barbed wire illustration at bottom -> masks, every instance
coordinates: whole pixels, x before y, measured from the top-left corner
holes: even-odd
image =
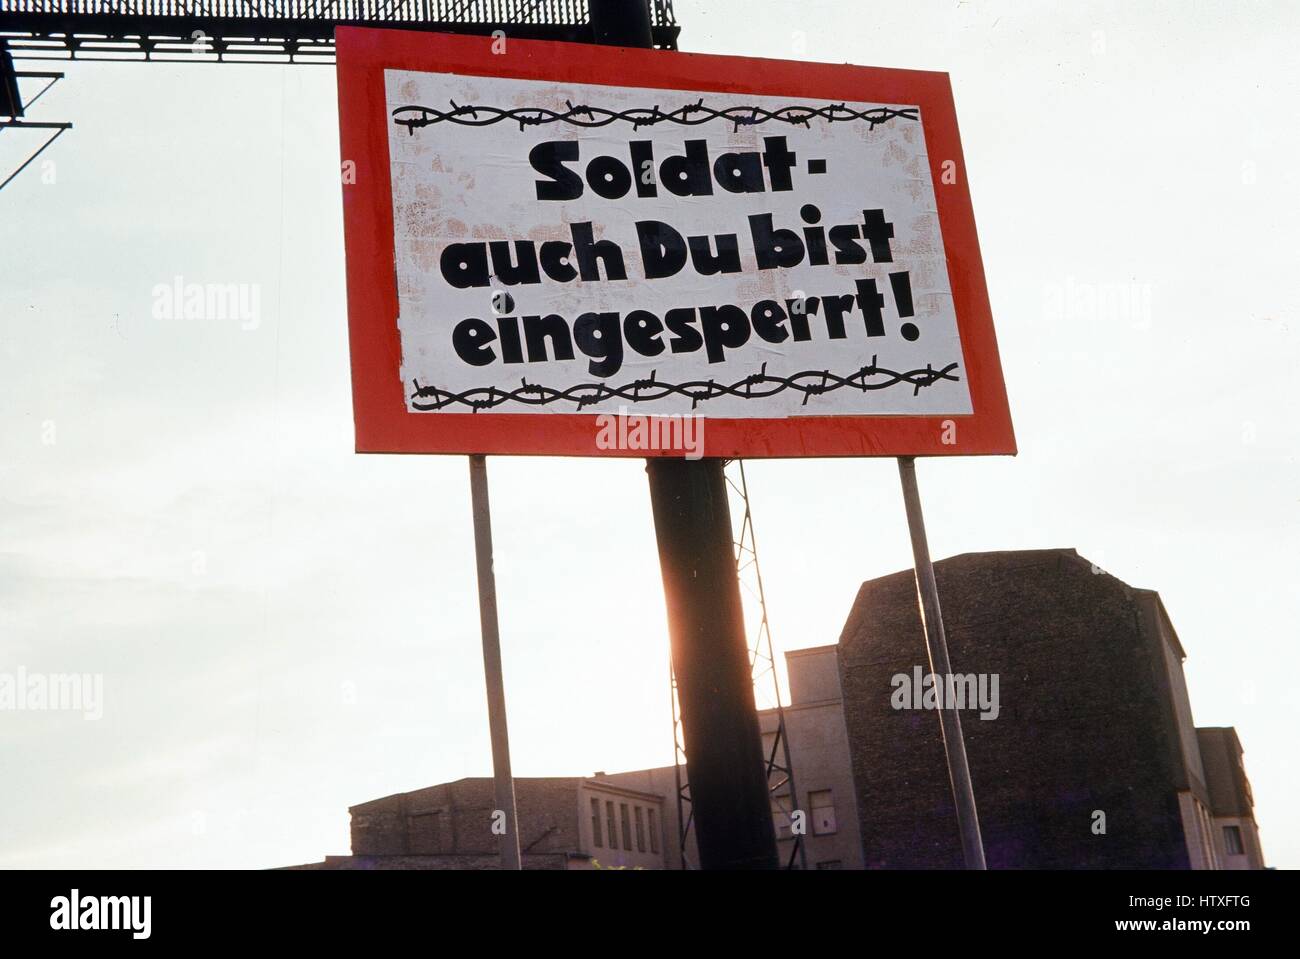
[[[829,371],[805,371],[788,376],[768,375],[766,362],[758,371],[728,385],[709,379],[675,384],[657,379],[657,370],[648,376],[616,387],[601,383],[585,383],[559,389],[529,382],[524,378],[518,388],[506,390],[493,386],[472,388],[457,392],[412,381],[411,407],[418,411],[432,411],[454,406],[466,406],[475,412],[513,402],[529,406],[542,406],[563,402],[572,402],[580,409],[613,399],[634,403],[650,402],[676,394],[691,399],[693,410],[702,402],[728,396],[746,399],[761,399],[789,390],[803,393],[803,406],[812,397],[844,389],[872,392],[904,383],[913,386],[913,395],[941,380],[958,382],[956,362],[937,369],[930,363],[923,369],[901,372],[880,368],[874,355],[871,363],[844,377]]]

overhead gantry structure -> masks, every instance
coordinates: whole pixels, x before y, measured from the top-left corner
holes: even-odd
[[[64,76],[61,72],[18,70],[14,61],[23,60],[333,64],[335,29],[341,25],[489,35],[500,33],[511,38],[595,42],[597,30],[587,0],[282,0],[278,3],[255,0],[0,0],[0,131],[23,130],[42,132],[45,140],[11,173],[0,172],[1,190],[69,128],[71,123],[27,119],[27,108]],[[656,47],[675,50],[679,31],[670,0],[643,0]],[[25,89],[29,80],[45,83],[37,90]]]
[[[260,61],[333,63],[335,29],[340,26],[362,26],[487,35],[500,30],[512,38],[593,42],[593,30],[587,0],[282,0],[276,3],[253,0],[0,0],[0,47],[19,59],[144,60],[237,62]],[[675,50],[678,33],[671,0],[646,0],[655,45]]]

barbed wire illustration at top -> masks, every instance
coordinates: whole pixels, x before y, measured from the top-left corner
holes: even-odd
[[[489,106],[459,105],[452,99],[448,110],[418,105],[401,106],[393,110],[393,123],[407,128],[409,134],[414,135],[416,129],[443,122],[466,126],[483,127],[506,121],[518,122],[521,131],[530,126],[564,123],[586,128],[601,127],[622,121],[631,123],[634,129],[665,123],[694,126],[721,119],[731,122],[734,130],[771,121],[810,128],[814,118],[829,122],[866,122],[873,128],[894,119],[919,121],[919,110],[914,107],[876,107],[865,110],[850,109],[844,102],[816,107],[793,105],[771,110],[753,105],[736,105],[717,109],[705,105],[702,98],[669,111],[662,111],[659,106],[618,110],[575,104],[567,100],[564,112],[542,107],[501,108]]]

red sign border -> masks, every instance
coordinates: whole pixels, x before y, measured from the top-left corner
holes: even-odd
[[[341,27],[336,32],[341,159],[352,164],[352,182],[343,185],[348,315],[357,452],[599,456],[683,456],[682,451],[598,449],[599,414],[409,413],[400,378],[400,345],[384,69],[397,69],[589,84],[617,85],[777,96],[806,100],[883,102],[920,106],[973,409],[968,416],[802,416],[784,419],[707,419],[703,432],[704,456],[726,458],[1015,454],[1016,447],[994,330],[949,79],[947,73],[670,52],[583,44],[507,39],[507,53],[494,54],[492,37]]]

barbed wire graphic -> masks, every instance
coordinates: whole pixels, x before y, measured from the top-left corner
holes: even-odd
[[[675,384],[657,379],[657,370],[649,376],[617,387],[601,383],[584,383],[561,389],[530,383],[524,377],[519,387],[509,390],[492,387],[478,387],[456,392],[412,381],[411,407],[419,411],[434,411],[457,405],[469,407],[475,412],[513,402],[529,406],[543,406],[561,402],[574,402],[579,410],[613,398],[632,403],[650,402],[674,395],[691,398],[693,410],[702,402],[725,396],[759,400],[789,390],[803,393],[802,406],[811,398],[847,388],[869,393],[903,383],[913,386],[913,395],[941,380],[958,382],[955,362],[937,370],[930,363],[923,369],[900,372],[880,368],[874,355],[872,362],[849,375],[842,376],[826,371],[805,371],[786,377],[767,374],[765,362],[759,370],[729,385],[710,379]]]
[[[402,106],[393,110],[393,123],[405,127],[412,136],[416,129],[443,122],[466,126],[483,127],[506,121],[517,122],[521,131],[527,127],[555,123],[566,123],[584,128],[603,127],[620,121],[632,123],[634,129],[665,123],[694,127],[720,118],[733,123],[733,132],[743,126],[753,126],[768,122],[777,122],[811,128],[811,121],[818,119],[831,123],[860,121],[869,123],[871,128],[894,119],[919,120],[918,109],[914,107],[896,109],[882,106],[862,111],[848,108],[844,102],[816,107],[793,105],[771,110],[756,106],[738,105],[717,109],[704,105],[703,98],[670,111],[662,111],[659,106],[618,110],[575,104],[566,99],[566,111],[559,111],[541,107],[500,108],[489,106],[458,105],[451,99],[449,110],[417,105]]]

